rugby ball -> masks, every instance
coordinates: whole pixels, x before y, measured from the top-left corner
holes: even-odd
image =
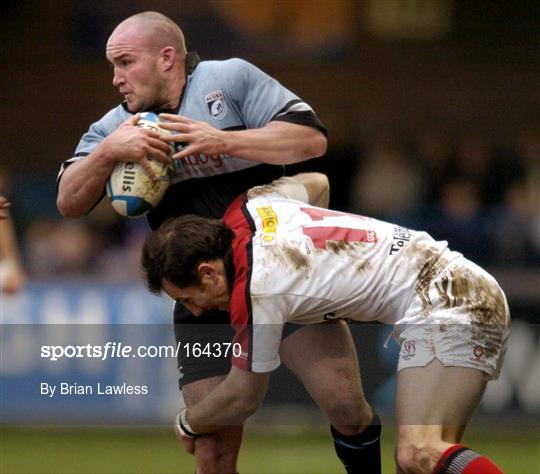
[[[120,215],[128,217],[140,217],[158,205],[168,188],[173,172],[173,166],[171,156],[174,151],[174,146],[171,142],[171,151],[168,164],[149,158],[148,159],[158,179],[153,182],[138,162],[118,162],[112,172],[106,187],[107,194],[114,208]],[[157,115],[151,112],[142,112],[136,126],[166,134],[171,134],[168,130],[161,129],[159,125],[161,121]]]

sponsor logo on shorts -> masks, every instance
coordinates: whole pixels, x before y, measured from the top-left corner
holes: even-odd
[[[222,120],[226,116],[228,109],[225,99],[223,91],[220,89],[205,95],[205,100],[210,114],[214,119],[218,120]]]
[[[333,320],[338,318],[336,312],[329,312],[324,315],[324,320]]]
[[[409,360],[416,356],[416,341],[412,340],[413,341],[407,341],[402,345],[401,349],[400,358],[403,360]]]
[[[261,246],[270,246],[276,244],[276,230],[278,222],[277,216],[271,206],[265,206],[261,207],[258,207],[257,210],[262,222]]]
[[[470,360],[476,363],[480,363],[485,364],[485,350],[483,346],[478,345],[473,348],[473,357],[470,358]]]

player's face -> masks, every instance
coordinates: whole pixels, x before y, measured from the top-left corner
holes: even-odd
[[[159,66],[159,52],[152,48],[149,40],[136,35],[132,30],[128,29],[127,31],[114,32],[109,39],[106,49],[107,60],[113,65],[113,86],[117,88],[127,102],[128,109],[132,112],[144,111],[162,106],[159,99],[163,83]]]
[[[227,311],[229,304],[229,296],[227,286],[224,280],[213,280],[202,278],[200,286],[192,286],[180,288],[172,284],[166,280],[162,281],[162,286],[165,293],[176,301],[184,305],[190,312],[196,316],[200,316],[205,311],[218,310]]]

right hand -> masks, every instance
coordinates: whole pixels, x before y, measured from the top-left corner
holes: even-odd
[[[149,158],[157,160],[166,164],[169,163],[170,145],[161,138],[161,133],[135,126],[140,118],[140,114],[136,114],[124,122],[112,133],[104,139],[100,146],[106,150],[106,154],[113,162],[124,161],[137,162],[142,166],[151,179],[156,179],[155,174],[149,162]]]

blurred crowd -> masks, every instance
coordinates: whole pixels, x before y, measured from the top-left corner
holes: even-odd
[[[433,123],[411,135],[384,130],[359,146],[355,145],[345,159],[339,153],[334,156],[332,145],[327,158],[318,161],[328,173],[334,190],[332,207],[395,222],[416,229],[426,230],[437,239],[448,240],[450,247],[481,264],[490,267],[531,268],[540,264],[540,124],[532,123],[523,126],[508,139],[502,140],[478,129],[458,131],[440,124]],[[139,279],[139,252],[148,229],[145,219],[125,219],[117,215],[105,197],[86,218],[75,220],[63,219],[54,208],[54,178],[34,190],[26,179],[0,169],[0,194],[6,195],[13,203],[12,208],[25,268],[31,278],[73,278],[96,277],[106,281],[125,281]],[[29,187],[35,196],[30,200]]]
[[[435,238],[449,241],[450,247],[483,265],[528,267],[540,264],[540,125],[526,124],[506,143],[500,143],[498,139],[476,128],[457,132],[439,124],[432,124],[410,138],[383,132],[369,143],[363,159],[359,160],[355,175],[352,179],[348,203],[352,211],[393,221],[409,227],[428,231]]]

